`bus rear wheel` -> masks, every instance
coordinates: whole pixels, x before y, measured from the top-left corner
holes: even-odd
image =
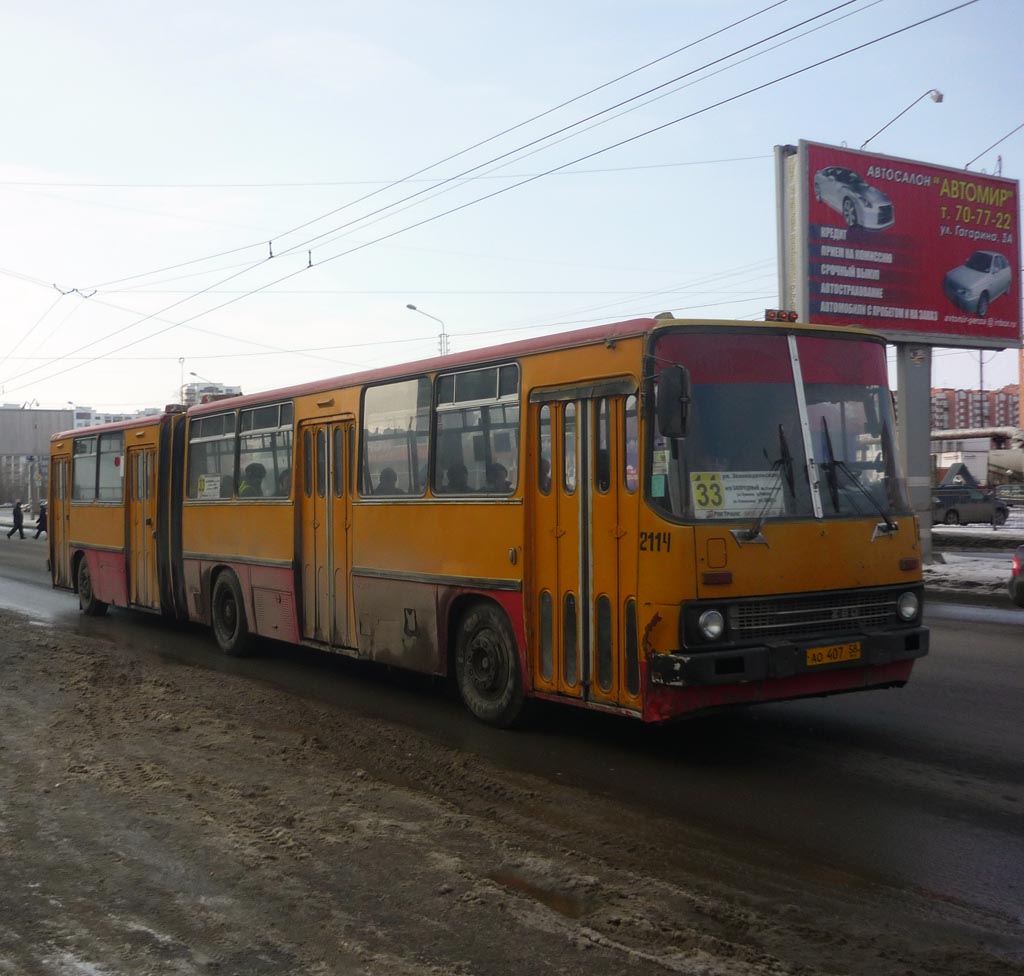
[[[96,598],[93,588],[87,558],[83,555],[78,565],[77,580],[80,607],[83,613],[90,616],[101,616],[105,614],[108,608],[108,604]]]
[[[522,712],[524,699],[518,654],[511,627],[505,613],[493,604],[482,602],[471,605],[459,620],[455,650],[455,672],[460,694],[469,711],[480,721],[505,729],[514,724]]]
[[[232,572],[228,571],[220,574],[217,578],[213,588],[211,613],[214,635],[221,650],[229,656],[240,657],[250,654],[252,649],[252,638],[247,622],[244,602],[238,580]]]

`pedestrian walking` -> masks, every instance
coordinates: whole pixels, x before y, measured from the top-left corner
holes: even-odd
[[[11,538],[15,532],[20,533],[21,540],[25,538],[23,527],[23,522],[24,518],[20,499],[17,499],[13,508],[13,526],[6,537]]]
[[[47,533],[47,504],[45,501],[40,503],[40,509],[37,521],[37,529],[34,538],[38,539],[41,533]]]

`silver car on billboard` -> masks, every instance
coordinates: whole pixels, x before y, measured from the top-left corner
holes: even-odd
[[[818,171],[814,177],[814,192],[816,200],[824,203],[841,214],[846,225],[851,228],[862,227],[872,230],[884,230],[895,223],[893,203],[888,196],[878,189],[865,182],[859,174],[849,168],[838,166],[830,166]]]
[[[1010,289],[1012,278],[1011,266],[1007,258],[997,252],[977,250],[963,264],[946,273],[943,284],[944,293],[954,304],[964,311],[982,317],[986,316],[990,303]]]

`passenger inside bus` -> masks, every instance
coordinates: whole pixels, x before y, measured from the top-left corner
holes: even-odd
[[[485,471],[485,484],[484,491],[492,493],[507,493],[511,491],[512,487],[507,477],[508,473],[504,465],[494,462],[487,465]]]
[[[244,478],[239,482],[238,497],[263,497],[262,483],[266,475],[266,468],[258,462],[251,462],[244,470]]]
[[[449,492],[467,492],[472,491],[468,482],[468,471],[465,465],[461,463],[457,463],[450,466],[447,470],[447,483],[442,489],[442,491]]]
[[[544,494],[548,494],[551,487],[551,467],[550,460],[546,457],[541,457],[539,467],[539,485],[540,491]]]
[[[375,494],[380,495],[388,495],[405,494],[402,490],[397,487],[397,474],[393,468],[386,467],[381,470],[378,483]]]
[[[290,494],[292,477],[290,468],[286,468],[279,474],[277,484],[277,495],[283,497],[288,497]]]

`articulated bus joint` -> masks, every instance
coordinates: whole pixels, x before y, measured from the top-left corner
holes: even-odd
[[[829,647],[821,647],[821,641],[801,643],[783,642],[694,653],[675,652],[651,655],[648,662],[650,679],[653,684],[675,687],[718,685],[786,678],[801,674],[818,673],[878,666],[919,658],[928,654],[929,632],[926,627],[890,632],[846,635],[840,643],[829,637]],[[854,648],[859,656],[832,661],[818,652]]]

